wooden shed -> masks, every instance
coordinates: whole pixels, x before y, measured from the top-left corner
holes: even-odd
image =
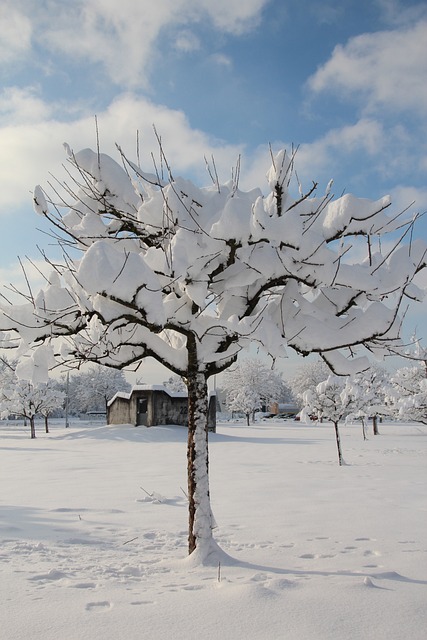
[[[136,426],[143,425],[149,427],[159,425],[175,425],[188,426],[188,400],[186,392],[174,392],[161,385],[138,385],[133,387],[130,393],[119,392],[108,402],[107,424],[132,424]],[[211,432],[216,432],[216,396],[211,393],[209,400],[208,428]]]

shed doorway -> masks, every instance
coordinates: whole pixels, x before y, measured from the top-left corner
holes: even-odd
[[[144,398],[138,398],[137,405],[137,425],[147,426],[148,410],[148,399],[143,397]]]

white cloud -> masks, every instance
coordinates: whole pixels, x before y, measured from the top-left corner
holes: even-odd
[[[43,101],[39,96],[39,92],[37,88],[32,86],[23,88],[15,87],[6,87],[0,94],[0,124],[15,125],[22,123],[28,124],[49,118],[51,114],[51,105]]]
[[[206,12],[213,23],[219,30],[236,35],[240,35],[255,28],[260,23],[262,9],[268,4],[269,0],[245,0],[245,3],[240,0],[217,0],[213,3],[212,0],[193,0],[189,5],[193,4],[195,6]]]
[[[210,58],[216,65],[221,66],[226,68],[230,68],[232,65],[232,61],[230,57],[224,54],[220,53],[218,53],[211,55]]]
[[[10,22],[10,30],[3,33],[0,42],[0,55],[11,60],[25,52],[29,52],[31,37],[41,50],[68,57],[73,63],[99,64],[113,82],[131,88],[147,85],[154,55],[161,55],[162,36],[167,28],[184,28],[201,22],[227,34],[240,35],[254,28],[259,24],[262,10],[269,0],[218,0],[214,3],[209,0],[163,0],[159,3],[148,0],[121,0],[119,7],[116,0],[75,0],[71,2],[63,2],[43,0],[15,0],[13,10],[9,4],[1,11],[5,13],[5,24]],[[194,50],[198,40],[187,31],[187,37],[179,36],[176,44],[182,50]]]
[[[9,302],[18,303],[24,303],[25,299],[17,292],[21,292],[24,295],[34,295],[47,283],[46,279],[52,271],[52,267],[42,258],[28,260],[23,257],[21,263],[17,261],[5,267],[0,267],[0,281],[1,285],[0,292]]]
[[[380,9],[384,20],[393,25],[402,25],[412,23],[426,15],[427,9],[425,2],[408,5],[405,0],[375,0]]]
[[[195,34],[188,30],[184,30],[179,32],[175,40],[175,49],[185,53],[195,51],[200,49],[200,40]]]
[[[427,20],[421,21],[407,28],[360,35],[352,38],[345,46],[340,45],[336,46],[329,61],[318,69],[308,82],[310,89],[316,93],[325,92],[341,93],[345,96],[358,99],[369,109],[374,109],[379,107],[398,112],[408,110],[424,116],[427,105]]]
[[[392,201],[397,211],[398,210],[403,210],[410,206],[411,206],[411,211],[421,213],[427,212],[427,187],[421,188],[417,188],[413,186],[402,185],[398,185],[391,190]]]
[[[0,64],[7,64],[23,57],[31,49],[31,42],[32,28],[30,18],[18,9],[13,1],[3,0],[0,9],[0,24],[2,25],[0,31]]]
[[[383,195],[389,190],[398,211],[415,201],[415,210],[422,211],[427,210],[427,190],[410,184],[414,173],[421,170],[420,157],[412,152],[414,142],[400,126],[385,128],[383,123],[372,118],[363,118],[353,124],[329,130],[326,134],[299,146],[295,161],[295,167],[304,190],[309,190],[313,181],[318,182],[320,193],[331,178],[335,180],[336,193],[340,193],[343,189],[350,189],[360,194],[359,189],[363,190],[363,195],[374,198]],[[265,185],[265,175],[270,159],[269,145],[261,145],[253,152],[242,160],[241,183],[243,188],[251,188],[255,185]],[[283,147],[291,151],[292,145],[291,141],[276,140],[272,145],[274,152]],[[380,187],[380,183],[394,183],[394,187]],[[347,180],[351,181],[350,187]]]
[[[345,8],[341,3],[338,7],[337,3],[330,4],[330,3],[324,1],[321,3],[314,3],[310,6],[309,10],[310,12],[320,24],[325,24],[330,25],[335,24],[338,20],[342,18]]]
[[[361,119],[353,125],[348,125],[343,127],[330,130],[324,135],[311,143],[302,144],[297,151],[296,164],[299,175],[306,181],[317,180],[321,177],[327,180],[333,178],[335,172],[344,158],[348,159],[353,154],[362,152],[368,156],[376,156],[380,154],[383,148],[385,140],[385,135],[381,124],[374,119]]]
[[[135,160],[136,132],[139,131],[142,162],[147,169],[152,170],[151,151],[158,158],[158,147],[153,129],[153,124],[161,136],[168,160],[174,172],[192,176],[203,184],[209,181],[205,170],[204,157],[214,154],[221,179],[229,179],[230,168],[235,162],[240,151],[238,147],[211,138],[201,131],[192,129],[184,114],[130,94],[124,94],[117,98],[104,111],[97,114],[100,134],[101,150],[118,158],[114,143],[118,143],[131,158]],[[26,205],[31,206],[31,191],[37,183],[46,184],[50,172],[60,179],[64,174],[61,166],[65,159],[62,143],[67,141],[75,151],[89,146],[96,147],[95,123],[93,113],[84,113],[67,122],[43,116],[58,112],[57,105],[52,104],[44,109],[41,101],[37,100],[38,120],[29,112],[34,99],[33,91],[19,93],[21,115],[17,122],[0,127],[0,173],[4,187],[0,192],[0,212],[7,213],[8,209]],[[25,106],[25,95],[28,99],[28,107]],[[26,112],[29,118],[24,118]]]
[[[204,156],[215,155],[217,166],[220,171],[226,170],[228,178],[230,168],[240,151],[238,147],[210,137],[201,130],[193,129],[183,112],[170,109],[166,106],[154,104],[147,99],[126,94],[115,100],[99,118],[101,134],[101,146],[105,144],[112,149],[113,143],[117,141],[129,155],[134,155],[136,130],[139,129],[141,144],[141,155],[146,167],[151,165],[151,152],[158,155],[157,143],[153,129],[154,125],[162,139],[166,155],[174,173],[181,172],[201,178],[203,182],[208,181],[205,169]]]
[[[371,166],[372,157],[376,160],[383,155],[387,138],[381,123],[373,119],[362,119],[353,124],[330,130],[324,135],[311,142],[299,145],[295,160],[295,167],[304,190],[308,190],[311,186],[313,181],[319,182],[320,191],[332,179],[336,176],[343,162],[351,162],[356,154],[362,154],[366,159],[365,166]],[[248,157],[244,157],[242,165],[241,178],[242,187],[249,189],[256,185],[266,185],[265,175],[269,167],[270,159],[269,145],[261,145]],[[290,153],[292,149],[292,141],[277,140],[272,143],[273,153],[285,147]]]
[[[67,56],[71,59],[100,64],[115,83],[130,86],[144,85],[147,80],[154,44],[162,28],[171,24],[178,23],[183,0],[166,0],[156,3],[140,0],[137,4],[132,0],[121,0],[119,10],[115,0],[78,0],[63,7],[61,12],[56,11],[44,25],[41,43],[54,51]]]

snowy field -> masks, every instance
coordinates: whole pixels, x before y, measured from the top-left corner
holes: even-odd
[[[360,425],[342,427],[342,443],[346,466],[339,468],[332,426],[266,421],[250,426],[221,422],[210,440],[212,506],[217,523],[215,538],[230,558],[219,566],[196,566],[186,558],[187,533],[186,474],[186,431],[179,427],[142,427],[71,424],[53,424],[48,436],[38,424],[36,441],[29,438],[29,427],[0,423],[1,487],[0,518],[1,640],[217,640],[424,640],[427,636],[427,426],[411,424],[380,424],[381,435],[363,441]]]

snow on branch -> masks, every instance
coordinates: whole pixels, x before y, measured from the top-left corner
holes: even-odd
[[[403,299],[419,300],[424,294],[411,283],[415,274],[426,267],[426,244],[411,238],[416,217],[403,222],[401,213],[388,215],[391,205],[388,196],[375,202],[348,194],[334,200],[330,182],[324,196],[315,196],[317,185],[293,198],[291,187],[296,151],[274,154],[268,176],[270,193],[264,196],[258,187],[245,193],[239,189],[240,159],[229,183],[220,184],[214,160],[206,164],[213,184],[203,189],[173,174],[157,130],[161,169],[144,171],[117,146],[121,164],[98,150],[68,151],[68,179],[52,187],[50,196],[40,185],[34,189],[34,210],[54,228],[54,236],[65,254],[62,263],[55,260],[55,280],[48,279],[43,289],[35,295],[29,282],[23,305],[3,303],[0,310],[0,326],[8,343],[20,344],[20,352],[36,350],[44,343],[51,344],[56,361],[87,359],[111,366],[122,367],[150,355],[184,378],[188,372],[188,338],[195,336],[202,371],[208,376],[232,364],[243,346],[254,340],[275,356],[286,355],[287,346],[303,354],[318,352],[337,372],[365,368],[366,362],[353,357],[359,347],[370,353],[398,345]],[[357,260],[358,249],[368,240],[368,259]],[[374,235],[383,241],[375,253],[370,238]],[[393,241],[393,233],[404,226],[403,234]],[[98,327],[94,335],[94,318]]]

